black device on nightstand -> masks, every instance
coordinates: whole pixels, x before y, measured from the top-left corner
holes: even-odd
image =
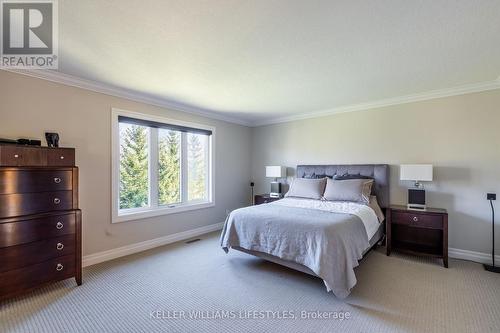
[[[411,210],[406,206],[391,205],[387,210],[386,215],[386,236],[387,238],[386,249],[388,257],[393,249],[412,254],[442,258],[444,267],[448,268],[448,215],[445,209],[432,208],[428,208],[424,211],[419,211]]]

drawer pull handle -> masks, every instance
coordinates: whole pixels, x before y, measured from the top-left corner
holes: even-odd
[[[53,202],[55,203],[53,204],[60,204],[61,200],[58,198],[54,198]]]
[[[58,271],[62,271],[64,267],[62,264],[58,263],[56,267],[57,272]]]
[[[65,225],[61,222],[57,222],[56,227],[58,230],[62,229],[64,226]]]
[[[418,217],[414,216],[413,219],[414,222],[418,222]]]
[[[62,250],[64,247],[65,246],[61,243],[57,243],[57,244],[56,246],[57,250]]]
[[[19,156],[20,155],[16,154],[15,153],[14,158],[19,158]]]
[[[60,159],[63,160],[64,158],[64,156],[60,156]]]
[[[61,178],[57,177],[55,177],[54,180],[55,183],[57,184],[61,183]]]

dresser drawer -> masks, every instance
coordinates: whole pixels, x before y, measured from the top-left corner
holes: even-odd
[[[69,235],[47,239],[31,243],[4,248],[0,248],[0,273],[16,269],[46,261],[50,259],[68,255],[75,253],[75,237],[74,233]]]
[[[33,242],[49,238],[57,237],[70,234],[74,234],[76,231],[75,224],[76,216],[74,212],[69,214],[57,215],[51,215],[46,217],[5,223],[0,223],[0,248]]]
[[[26,194],[10,194],[0,195],[0,218],[16,216],[21,216],[59,210],[68,210],[73,209],[73,200],[72,191],[59,191],[57,192],[25,193]]]
[[[43,148],[39,148],[22,146],[16,146],[14,145],[10,146],[6,145],[0,147],[0,166],[45,166],[47,162],[47,150]]]
[[[392,212],[392,218],[391,223],[412,226],[416,226],[433,229],[443,229],[443,220],[442,216],[438,215],[431,215],[418,213],[412,214],[414,213],[398,212]]]
[[[13,194],[34,192],[57,191],[61,191],[72,190],[72,170],[26,170],[4,169],[0,171],[0,194]]]
[[[75,275],[75,255],[69,255],[67,256],[51,259],[42,263],[37,264],[19,269],[0,273],[0,293],[1,297],[7,297],[20,291],[31,289],[47,282],[57,281],[69,278]]]
[[[75,166],[75,150],[71,148],[47,148],[47,166]]]

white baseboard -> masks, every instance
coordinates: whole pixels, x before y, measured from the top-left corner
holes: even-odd
[[[224,222],[214,224],[190,230],[153,239],[117,248],[88,255],[83,257],[83,267],[89,266],[107,261],[128,255],[140,252],[161,246],[195,237],[207,233],[223,229]],[[448,252],[450,258],[466,260],[481,263],[491,264],[491,254],[453,248],[449,248]],[[495,262],[500,264],[500,255],[495,255]]]
[[[153,239],[117,248],[92,254],[83,257],[83,267],[89,266],[132,254],[140,252],[161,246],[195,237],[207,233],[223,229],[224,222],[223,222],[190,230]]]
[[[492,264],[492,258],[491,254],[479,252],[465,250],[453,248],[448,248],[448,254],[450,258],[452,258],[472,261],[485,264]],[[495,255],[495,262],[500,264],[500,255]]]

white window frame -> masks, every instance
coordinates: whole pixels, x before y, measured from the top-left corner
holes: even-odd
[[[215,206],[214,193],[214,187],[215,167],[214,163],[215,149],[215,139],[216,131],[215,127],[172,119],[159,116],[112,108],[111,113],[111,155],[111,176],[112,182],[111,186],[112,192],[112,223],[117,223],[142,219],[146,218],[213,207]],[[119,116],[123,116],[181,126],[203,129],[213,131],[208,141],[208,157],[207,200],[200,200],[189,202],[185,202],[162,206],[158,206],[158,195],[157,170],[158,166],[151,162],[157,160],[156,156],[158,155],[157,135],[154,135],[158,129],[154,128],[150,128],[149,142],[149,207],[128,209],[124,211],[119,209],[120,154],[120,147]],[[187,192],[187,175],[182,177],[181,186],[181,193]],[[181,156],[182,159],[181,164],[187,162],[187,155],[182,151]],[[184,150],[186,145],[182,144],[180,148]],[[186,133],[182,133],[185,142]]]

